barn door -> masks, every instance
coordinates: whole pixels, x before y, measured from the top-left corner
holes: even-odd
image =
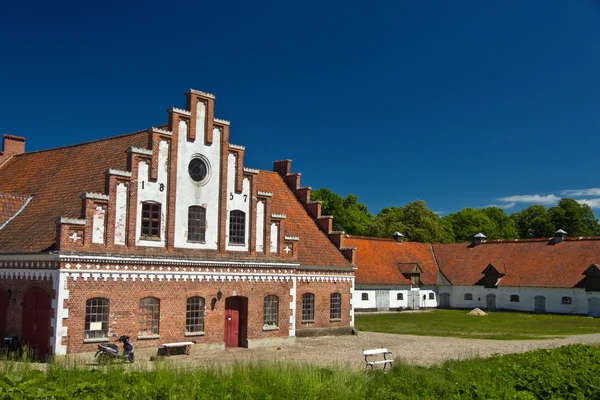
[[[546,300],[544,296],[535,296],[534,300],[535,302],[535,312],[538,313],[545,313],[546,311],[546,307],[545,300]]]
[[[50,336],[50,321],[51,301],[50,297],[43,289],[33,287],[27,290],[24,295],[23,306],[22,329],[22,344],[27,346],[33,351],[36,358],[42,358],[48,354],[48,348]]]
[[[588,299],[588,315],[594,317],[600,317],[600,298],[595,297],[591,297],[589,298]]]
[[[390,294],[389,290],[377,290],[375,291],[376,295],[376,306],[378,311],[388,311],[390,307]]]
[[[6,325],[8,306],[8,301],[6,292],[4,289],[0,288],[0,338],[2,338],[6,336]]]
[[[236,296],[226,298],[225,307],[225,336],[224,340],[226,348],[235,347],[247,347],[247,297]]]
[[[407,298],[408,302],[407,307],[410,309],[416,310],[420,308],[420,295],[419,290],[410,290],[409,289]]]
[[[450,294],[448,293],[440,293],[439,296],[440,304],[439,302],[439,307],[442,308],[450,308]]]
[[[489,310],[495,310],[496,308],[496,295],[494,294],[490,294],[486,295],[486,308]]]

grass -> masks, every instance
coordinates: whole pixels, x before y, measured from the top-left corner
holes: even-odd
[[[387,333],[468,338],[509,340],[526,339],[546,339],[581,334],[600,333],[600,319],[578,316],[574,316],[543,314],[533,314],[510,312],[490,312],[486,317],[467,316],[467,310],[433,310],[429,312],[415,313],[407,313],[362,314],[356,315],[355,324],[359,331],[366,331]]]
[[[246,365],[236,364],[226,369],[208,367],[177,369],[167,363],[157,363],[153,370],[134,370],[123,364],[93,369],[75,364],[58,363],[50,364],[46,372],[38,370],[32,364],[25,362],[0,362],[0,399],[284,399],[374,399],[585,399],[600,398],[600,348],[591,346],[573,345],[555,349],[480,359],[447,362],[440,366],[425,368],[398,363],[388,372],[360,372],[342,368],[323,368],[281,363]]]

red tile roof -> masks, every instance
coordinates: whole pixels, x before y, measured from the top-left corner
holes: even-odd
[[[104,172],[109,168],[125,170],[127,158],[125,151],[131,146],[144,148],[148,146],[148,134],[146,131],[55,149],[16,155],[0,168],[0,192],[34,197],[23,211],[0,231],[0,253],[21,252],[39,252],[51,248],[55,243],[57,219],[61,216],[79,218],[81,214],[81,195],[85,192],[104,192],[105,177]]]
[[[380,284],[384,285],[411,284],[410,277],[403,276],[403,271],[411,271],[417,262],[422,271],[420,277],[422,284],[433,285],[437,283],[437,268],[430,244],[423,243],[405,242],[399,243],[392,239],[385,239],[354,236],[346,236],[344,240],[344,246],[357,247],[356,260],[357,269],[355,275],[357,284]]]
[[[320,230],[304,208],[289,189],[278,173],[261,170],[257,177],[257,190],[273,193],[270,213],[286,215],[285,224],[285,236],[296,236],[300,237],[298,259],[302,264],[320,266],[344,266],[351,267],[351,265],[335,246],[330,242],[328,237]]]
[[[50,150],[22,154],[14,157],[0,168],[0,193],[13,193],[21,201],[11,200],[9,209],[0,196],[0,227],[5,208],[7,214],[14,215],[13,209],[32,195],[32,200],[17,217],[10,221],[0,232],[0,253],[49,251],[54,244],[56,236],[56,222],[59,217],[81,218],[81,195],[86,192],[105,193],[105,172],[108,168],[126,171],[126,151],[130,146],[147,149],[149,141],[148,132],[140,132],[82,144]],[[284,235],[299,237],[298,259],[303,265],[353,267],[315,223],[278,174],[267,171],[259,171],[256,179],[258,191],[272,192],[271,214],[286,214]]]
[[[28,198],[28,196],[17,196],[8,194],[4,194],[0,193],[0,229],[12,218],[25,206]]]
[[[577,285],[583,278],[582,273],[593,263],[600,263],[600,238],[566,238],[563,242],[555,244],[553,239],[506,241],[491,241],[475,246],[468,243],[446,244],[434,244],[433,248],[441,271],[452,284],[467,285],[473,285],[483,278],[482,271],[491,263],[500,273],[506,275],[499,281],[499,286],[573,287]]]

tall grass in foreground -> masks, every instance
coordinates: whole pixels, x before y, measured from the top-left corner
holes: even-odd
[[[208,367],[181,369],[158,361],[153,369],[145,371],[120,364],[99,368],[74,364],[58,363],[50,364],[45,372],[37,369],[35,364],[11,361],[0,363],[0,399],[49,399],[250,399],[504,399],[508,398],[527,399],[585,399],[600,398],[600,349],[596,347],[574,345],[552,350],[539,350],[529,353],[480,359],[447,362],[441,366],[426,368],[399,363],[388,373],[377,371],[369,373],[341,368],[324,368],[284,363],[246,365],[238,364],[226,368]]]

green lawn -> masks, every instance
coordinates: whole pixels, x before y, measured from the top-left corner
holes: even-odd
[[[573,316],[542,314],[531,314],[511,312],[489,312],[487,316],[467,316],[468,310],[433,310],[419,313],[407,312],[376,314],[362,314],[356,315],[355,324],[358,331],[364,331],[431,336],[444,336],[469,338],[512,340],[523,339],[546,339],[579,334],[600,333],[600,319],[596,319],[582,316]]]

